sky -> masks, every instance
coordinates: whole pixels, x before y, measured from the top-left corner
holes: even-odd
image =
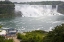
[[[9,1],[16,2],[26,2],[37,1],[64,1],[64,0],[11,0]],[[2,0],[3,1],[5,0]],[[0,0],[0,1],[1,1],[1,0]]]

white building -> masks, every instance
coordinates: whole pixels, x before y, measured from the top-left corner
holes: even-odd
[[[6,31],[4,30],[0,30],[0,35],[5,36],[6,35]]]

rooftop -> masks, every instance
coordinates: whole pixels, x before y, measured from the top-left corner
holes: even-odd
[[[1,35],[15,35],[17,32],[18,31],[14,28],[2,28],[0,34]]]

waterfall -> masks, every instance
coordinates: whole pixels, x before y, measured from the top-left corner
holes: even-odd
[[[56,12],[58,9],[58,5],[56,5]]]
[[[21,11],[22,15],[22,17],[36,17],[47,16],[56,15],[58,7],[58,6],[57,4],[55,9],[52,8],[52,5],[23,5],[19,4],[21,5],[17,4],[15,6],[15,10],[17,11]]]

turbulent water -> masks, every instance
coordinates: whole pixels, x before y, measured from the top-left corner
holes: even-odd
[[[64,23],[64,15],[61,14],[57,12],[58,6],[57,4],[55,8],[52,7],[52,5],[25,5],[19,4],[15,4],[15,10],[16,12],[19,11],[22,13],[22,17],[8,18],[1,19],[3,18],[0,19],[0,24],[4,25],[3,26],[3,27],[10,28],[17,28],[19,31],[20,32],[30,31],[35,30],[44,30],[48,31],[55,27],[56,26],[61,24]]]
[[[57,12],[58,5],[57,4],[55,8],[52,8],[52,5],[20,5],[16,4],[15,10],[17,11],[21,11],[22,13],[22,17],[37,17],[46,16],[55,15],[59,15]],[[56,13],[58,14],[55,14]]]

